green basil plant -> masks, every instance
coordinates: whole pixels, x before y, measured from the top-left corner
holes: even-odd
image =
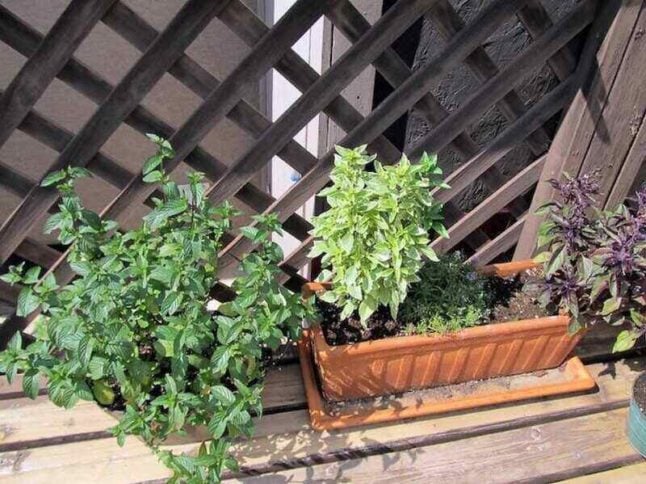
[[[442,205],[433,199],[430,191],[436,187],[446,188],[435,156],[423,155],[418,164],[412,164],[404,155],[396,165],[385,166],[367,153],[365,145],[354,149],[338,147],[331,176],[332,185],[319,193],[326,198],[330,209],[312,219],[315,241],[309,256],[313,258],[322,255],[322,270],[319,279],[332,281],[332,289],[321,296],[324,301],[338,305],[342,309],[341,318],[345,318],[357,311],[363,324],[380,305],[388,306],[395,319],[400,305],[406,297],[410,284],[419,280],[418,274],[425,257],[437,262],[436,253],[429,247],[431,229],[444,237],[448,233],[443,225]],[[374,162],[374,171],[365,168]]]

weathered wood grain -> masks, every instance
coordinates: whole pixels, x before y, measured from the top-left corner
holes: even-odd
[[[331,10],[328,15],[336,27],[352,42],[357,42],[370,28],[370,24],[350,2],[343,2]],[[387,48],[373,63],[377,71],[381,73],[390,85],[395,88],[405,81],[412,73],[410,69],[406,64],[392,48]],[[441,104],[431,93],[427,93],[412,109],[416,109],[426,118],[430,125],[436,124],[449,115]],[[478,146],[468,133],[462,132],[451,142],[451,147],[464,158],[468,158],[478,151]],[[474,248],[486,242],[488,238],[484,232],[476,229],[466,241]],[[487,172],[483,178],[487,187],[492,190],[497,189],[497,184],[503,177],[502,173]],[[456,220],[465,214],[455,204],[447,204],[444,209],[447,219],[450,211],[450,216]]]
[[[614,209],[618,204],[623,202],[627,195],[633,195],[628,192],[633,185],[646,182],[646,178],[640,175],[640,171],[646,164],[646,119],[644,119],[635,137],[631,148],[623,162],[620,170],[605,205],[605,209]]]
[[[451,199],[464,189],[478,177],[481,172],[494,164],[513,148],[518,140],[523,139],[564,107],[574,94],[576,88],[575,77],[571,76],[568,80],[564,81],[550,92],[515,122],[498,135],[489,145],[473,158],[461,166],[445,180],[452,188],[445,190],[438,190],[434,195],[439,201],[446,201]]]
[[[370,28],[370,24],[350,2],[343,2],[331,10],[328,15],[334,25],[347,38],[352,42],[357,42]],[[392,48],[388,48],[372,63],[378,72],[383,75],[387,82],[394,88],[402,84],[413,72]],[[438,123],[448,116],[448,112],[431,92],[424,95],[414,107],[433,125]],[[478,144],[464,131],[454,139],[451,146],[463,157],[467,158],[478,152]]]
[[[646,471],[646,462],[639,462],[634,464],[605,471],[578,477],[562,481],[565,484],[606,484],[610,483],[615,484],[637,484],[643,481]]]
[[[165,168],[170,172],[192,151],[199,142],[213,127],[217,123],[224,118],[246,93],[252,83],[256,82],[283,54],[321,15],[335,0],[328,0],[311,4],[304,0],[299,0],[278,22],[268,35],[263,38],[255,47],[205,100],[200,106],[169,139],[177,154],[172,159],[165,162]],[[103,212],[107,217],[118,219],[129,206],[149,196],[152,187],[144,182],[141,176],[132,179],[126,188],[110,204]]]
[[[248,45],[252,47],[269,31],[268,27],[239,0],[233,0],[229,7],[223,11],[219,18]],[[293,85],[301,92],[306,92],[320,77],[316,71],[297,53],[289,49],[274,67]],[[349,131],[362,121],[364,117],[340,94],[324,107],[323,112],[345,131]],[[391,142],[383,136],[378,136],[368,148],[379,155],[380,159],[393,162],[399,159],[399,152]]]
[[[35,263],[45,268],[50,267],[57,261],[60,256],[60,252],[57,250],[41,242],[39,242],[27,236],[16,250],[16,254],[23,258]]]
[[[528,191],[537,182],[545,161],[545,155],[532,163],[508,181],[499,189],[484,200],[464,217],[448,229],[449,238],[436,238],[430,246],[436,251],[442,253],[446,252],[457,245],[470,233],[481,224],[485,222],[501,210],[514,199]]]
[[[98,108],[90,119],[65,147],[54,164],[50,167],[50,171],[56,171],[69,165],[86,166],[98,151],[100,147],[112,134],[175,60],[179,57],[216,13],[227,4],[228,0],[215,5],[203,3],[192,0],[187,3],[168,25],[164,31],[111,92],[109,96]],[[5,261],[17,247],[42,214],[52,206],[58,198],[58,192],[50,187],[46,188],[38,185],[33,188],[0,229],[0,261]],[[4,345],[17,329],[24,327],[30,320],[14,315],[0,327],[0,346]],[[70,281],[74,274],[64,262],[68,252],[64,252],[58,262],[51,266],[50,271],[60,268],[57,273],[59,281]]]
[[[597,132],[589,146],[587,154],[581,166],[580,173],[590,173],[598,171],[600,178],[600,190],[596,198],[598,203],[603,207],[619,171],[632,145],[646,114],[646,90],[641,82],[634,82],[638,79],[643,79],[646,75],[646,20],[646,9],[642,9],[619,70],[600,118],[607,128],[604,134]],[[636,155],[643,160],[646,156],[646,152],[642,148],[641,152]]]
[[[144,51],[154,40],[159,33],[118,1],[101,20]],[[114,88],[110,83],[72,57],[58,75],[59,78],[98,104],[102,103]],[[26,56],[32,55],[42,40],[42,35],[15,16],[9,13],[0,17],[0,39]],[[71,139],[73,135],[45,118],[32,111],[18,128],[47,145],[60,152]],[[184,54],[169,70],[197,94],[203,97],[220,84],[217,80]],[[137,106],[124,121],[142,134],[155,133],[168,138],[175,132],[175,128],[155,116],[143,106]],[[121,189],[134,176],[98,152],[87,167],[101,177]],[[202,172],[211,180],[219,178],[226,170],[226,165],[211,155],[202,146],[197,146],[186,158],[186,164]],[[275,200],[252,183],[248,183],[237,194],[238,199],[259,213]],[[270,122],[243,100],[232,112],[239,110],[241,114],[237,122],[243,119],[249,120],[246,127],[253,130],[252,134],[257,135],[269,126]],[[291,142],[286,146],[284,155],[289,164],[299,170],[305,170],[317,160],[296,142]],[[311,227],[301,216],[295,214],[284,225],[286,231],[297,238],[304,238]]]
[[[535,251],[536,237],[542,218],[534,214],[538,207],[555,196],[555,190],[546,182],[550,179],[560,177],[562,173],[578,173],[592,138],[597,131],[604,133],[607,128],[604,123],[599,122],[609,92],[614,82],[643,3],[626,0],[613,0],[606,2],[593,25],[577,67],[577,74],[581,88],[577,92],[563,120],[549,151],[545,166],[537,185],[529,212],[514,253],[514,260],[528,259]]]
[[[53,25],[37,50],[23,66],[11,82],[0,99],[0,147],[4,144],[12,132],[17,127],[82,41],[115,0],[73,0]],[[8,12],[6,7],[0,5],[0,15],[5,16]]]
[[[298,133],[317,113],[334,99],[343,88],[412,24],[428,7],[428,2],[421,0],[403,0],[398,2],[380,18],[370,30],[363,36],[281,116],[256,142],[245,154],[233,163],[225,175],[209,190],[208,195],[212,203],[220,203],[231,196],[290,139]]]
[[[8,164],[0,160],[0,185],[9,192],[20,197],[24,196],[32,187],[35,182],[17,172]]]
[[[47,399],[44,389],[36,400],[15,397],[20,391],[23,380],[19,377],[10,386],[3,378],[0,387],[0,452],[20,450],[66,442],[73,442],[112,437],[106,430],[115,425],[115,418],[100,408],[93,402],[81,402],[72,409],[68,410],[56,406]],[[268,417],[274,413],[299,410],[305,408],[305,397],[300,377],[299,365],[288,365],[268,370],[266,388],[263,397],[264,414]],[[3,399],[3,394],[12,397]]]
[[[531,37],[535,39],[539,37],[547,30],[552,27],[553,23],[548,13],[539,0],[532,0],[524,7],[518,11],[517,16]],[[576,66],[576,54],[570,46],[566,46],[548,60],[548,64],[557,77],[562,81],[566,79],[574,70]]]
[[[158,34],[157,30],[140,17],[130,8],[122,2],[117,2],[107,13],[101,21],[125,38],[141,51],[145,51],[154,40]],[[170,68],[168,72],[174,77],[199,96],[205,98],[220,85],[220,81],[185,53]],[[272,122],[242,98],[226,116],[253,136],[259,136]],[[317,159],[298,143],[292,140],[277,154],[288,164],[301,173],[305,172]]]
[[[0,300],[11,307],[13,307],[20,291],[20,289],[17,285],[12,286],[7,283],[3,281],[0,281]]]
[[[306,411],[290,411],[264,417],[259,423],[254,439],[236,444],[234,451],[242,460],[243,468],[253,473],[263,473],[263,478],[275,483],[281,476],[267,472],[293,467],[305,471],[305,466],[372,455],[385,455],[394,450],[414,449],[445,444],[452,442],[464,444],[478,438],[503,431],[517,430],[527,432],[547,422],[563,424],[578,416],[599,416],[602,411],[625,406],[631,382],[644,367],[642,359],[612,364],[600,364],[589,367],[601,387],[599,392],[500,408],[493,408],[471,413],[423,419],[390,425],[372,426],[348,431],[319,433],[309,429]],[[168,473],[145,448],[128,442],[121,450],[111,438],[84,442],[34,448],[22,453],[17,451],[0,454],[0,474],[6,479],[27,479],[31,482],[39,482],[47,476],[52,479],[59,475],[68,477],[66,482],[75,482],[87,475],[105,476],[108,482],[130,482],[164,478]],[[173,446],[176,451],[189,451],[195,448],[195,444]]]
[[[471,438],[466,446],[464,441],[449,442],[363,458],[317,465],[278,472],[265,476],[249,477],[241,481],[251,483],[290,482],[295,483],[325,480],[337,482],[341,480],[356,483],[392,482],[396,480],[406,482],[427,482],[429,476],[438,481],[473,482],[481,480],[485,474],[488,482],[519,482],[532,479],[550,481],[557,476],[562,478],[579,473],[595,463],[603,462],[610,466],[615,462],[637,462],[640,458],[625,439],[623,426],[628,409],[622,408],[601,413],[547,423]],[[577,460],[571,457],[573,446],[577,451]]]
[[[467,260],[467,262],[477,267],[485,265],[489,263],[502,253],[510,249],[517,243],[526,215],[522,215],[511,225],[489,242],[481,247],[471,256]]]

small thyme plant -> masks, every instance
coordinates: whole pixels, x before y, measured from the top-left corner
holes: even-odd
[[[400,305],[405,298],[410,284],[418,280],[418,272],[423,263],[423,256],[437,261],[436,253],[429,247],[429,229],[446,236],[446,230],[442,223],[442,205],[434,200],[430,193],[435,186],[446,187],[442,180],[436,157],[424,154],[418,164],[411,164],[404,155],[397,165],[385,166],[367,154],[365,145],[354,149],[338,147],[331,176],[332,185],[321,191],[320,196],[326,196],[330,209],[313,219],[315,241],[309,256],[313,258],[322,255],[323,270],[319,279],[333,282],[332,289],[321,295],[321,299],[342,308],[341,319],[347,318],[357,310],[363,325],[380,305],[388,306],[395,319]],[[366,165],[374,161],[374,171],[366,170]]]
[[[412,334],[445,333],[459,330],[486,322],[492,307],[492,297],[487,283],[488,278],[480,274],[470,265],[465,262],[460,253],[440,255],[438,262],[428,262],[418,271],[419,281],[411,285],[400,312],[400,320],[405,326],[405,333]]]
[[[231,227],[232,206],[213,207],[207,200],[201,173],[188,174],[188,185],[178,185],[163,171],[163,161],[175,155],[168,141],[151,135],[159,150],[144,166],[144,181],[162,184],[163,199],[158,199],[140,228],[126,232],[116,231],[117,225],[84,208],[74,190],[74,180],[89,173],[82,168],[71,168],[48,175],[41,184],[58,187],[62,196],[59,209],[46,223],[46,232],[57,231],[62,244],[72,244],[68,262],[79,277],[70,284],[60,289],[52,273],[40,278],[40,268],[13,267],[1,278],[10,283],[23,285],[17,303],[17,315],[25,316],[40,308],[43,314],[32,344],[24,345],[18,332],[0,355],[0,369],[11,382],[22,371],[24,393],[35,399],[40,375],[46,377],[49,399],[58,406],[70,408],[79,400],[91,400],[124,412],[112,432],[122,445],[127,434],[141,437],[174,473],[173,482],[219,482],[222,471],[238,468],[228,451],[233,437],[250,435],[253,430],[252,416],[261,414],[264,354],[287,338],[298,338],[301,320],[310,314],[307,304],[277,283],[282,251],[270,238],[280,228],[276,217],[256,217],[257,225],[242,232],[260,246],[242,261],[242,274],[233,284],[235,299],[220,306],[216,315],[207,311],[210,290],[217,282],[217,257],[223,234]],[[197,455],[177,455],[159,447],[170,434],[181,433],[185,425],[207,427],[211,439],[200,446]]]
[[[545,281],[538,283],[539,302],[551,310],[566,310],[571,316],[570,330],[574,332],[602,321],[612,325],[628,324],[629,328],[619,334],[613,350],[623,351],[631,348],[639,337],[646,334],[646,185],[637,192],[633,210],[623,204],[611,211],[602,211],[594,208],[595,196],[599,190],[596,174],[587,174],[574,178],[565,175],[564,181],[550,180],[551,185],[558,190],[560,200],[544,205],[538,212],[547,216],[539,231],[538,246],[544,250],[535,259],[543,264]]]

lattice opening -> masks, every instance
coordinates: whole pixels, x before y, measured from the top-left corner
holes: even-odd
[[[55,150],[43,166],[54,167],[71,163],[86,164],[121,196],[107,216],[137,220],[146,209],[142,203],[151,193],[135,179],[149,150],[143,142],[143,133],[153,132],[170,138],[179,154],[174,163],[179,178],[188,166],[205,172],[212,181],[210,194],[215,202],[231,199],[249,214],[276,211],[295,247],[285,258],[283,282],[295,289],[303,279],[295,273],[307,262],[310,226],[300,210],[326,183],[331,161],[330,151],[316,156],[306,150],[297,135],[309,121],[324,113],[339,130],[339,143],[352,146],[365,143],[385,161],[395,162],[401,156],[401,139],[394,144],[382,135],[412,108],[412,117],[425,116],[429,129],[413,141],[410,132],[404,148],[414,159],[424,150],[438,150],[444,156],[462,161],[447,178],[453,188],[436,194],[446,204],[455,240],[441,250],[466,247],[470,256],[494,241],[506,227],[482,227],[531,188],[552,133],[540,131],[528,139],[532,155],[529,166],[509,168],[509,181],[502,177],[483,194],[483,202],[469,207],[469,215],[458,207],[463,192],[478,186],[483,173],[495,174],[498,169],[506,170],[506,158],[517,156],[525,139],[566,106],[574,91],[574,81],[563,75],[565,60],[557,59],[561,82],[534,104],[526,107],[521,98],[510,99],[506,83],[522,89],[522,78],[547,60],[525,58],[519,68],[524,50],[512,59],[493,59],[501,75],[469,56],[500,29],[518,22],[531,26],[535,38],[526,48],[542,41],[545,24],[539,1],[492,0],[481,7],[471,21],[457,27],[450,22],[456,14],[448,1],[397,0],[372,26],[347,0],[299,1],[270,29],[238,0],[214,3],[190,0],[178,7],[166,6],[154,15],[113,0],[88,0],[83,19],[73,16],[58,19],[51,34],[13,74],[19,94],[25,90],[27,110],[19,106],[0,128],[0,160],[10,155],[11,140],[25,129]],[[27,208],[43,215],[54,200],[44,190],[24,191],[22,206],[12,215],[7,214],[0,230],[0,261],[5,262],[15,253],[48,266],[62,266],[59,251],[24,238],[40,225],[24,217]],[[29,111],[48,95],[47,88],[67,81],[94,105],[88,123],[67,133],[59,125],[51,126]],[[348,50],[320,75],[291,48],[324,14],[348,40]],[[439,53],[413,71],[390,47],[426,13],[450,31]],[[272,123],[242,86],[254,87],[274,69],[302,94]],[[108,32],[133,52],[128,72],[112,77],[98,65],[94,76],[69,60],[76,56],[93,65],[85,52]],[[362,116],[355,99],[344,99],[359,75],[371,75],[375,68],[394,89],[391,94],[369,105]],[[275,155],[303,175],[276,199],[258,182],[257,173],[269,165]],[[564,41],[584,29],[595,17],[588,0],[570,11],[549,33]],[[478,78],[455,104],[428,96],[455,72],[466,68]],[[207,55],[215,30],[236,38],[245,55],[216,65]],[[493,137],[480,140],[468,130],[488,112],[497,112],[505,119]],[[232,233],[232,242],[222,251],[223,265],[235,269],[235,258],[254,247]],[[19,79],[22,72],[37,74],[48,83],[30,92]],[[55,37],[63,21],[67,32],[77,32],[79,46],[72,45],[74,35]],[[25,323],[14,318],[0,328],[2,334]],[[53,47],[52,65],[34,61]],[[527,204],[520,204],[509,221],[520,222]],[[241,139],[233,148],[223,148],[220,139]],[[221,285],[213,294],[225,300],[230,293]],[[177,91],[177,102],[165,103],[169,91]],[[486,262],[500,254],[488,246]],[[524,74],[512,81],[504,76],[515,76],[514,69]],[[5,22],[9,14],[2,7],[0,20]],[[110,80],[110,86],[95,74],[100,72]],[[125,194],[117,191],[132,183]]]

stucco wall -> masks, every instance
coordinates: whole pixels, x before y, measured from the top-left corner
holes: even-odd
[[[484,45],[485,49],[499,67],[503,67],[530,43],[530,37],[517,19],[514,17],[499,27]],[[444,107],[450,111],[461,105],[481,83],[466,66],[460,65],[439,82],[432,90]],[[443,48],[445,42],[434,27],[432,20],[426,16],[423,23],[420,42],[415,55],[414,69],[424,66]],[[553,86],[555,79],[549,68],[544,67],[531,74],[516,90],[526,104],[531,105]],[[509,124],[495,106],[470,128],[470,134],[480,146],[484,146]],[[524,146],[520,146],[508,154],[498,165],[506,176],[516,173],[534,159],[534,155]],[[429,131],[429,127],[424,119],[413,110],[410,114],[406,135],[406,147],[412,146]],[[468,23],[490,1],[486,0],[451,0],[451,3],[462,18]],[[554,22],[571,8],[576,0],[543,0],[542,2]],[[461,198],[459,202],[463,208],[468,209],[482,199],[485,193],[482,183],[477,180]],[[440,161],[446,173],[450,172],[458,166],[460,160],[449,148],[440,152]]]

